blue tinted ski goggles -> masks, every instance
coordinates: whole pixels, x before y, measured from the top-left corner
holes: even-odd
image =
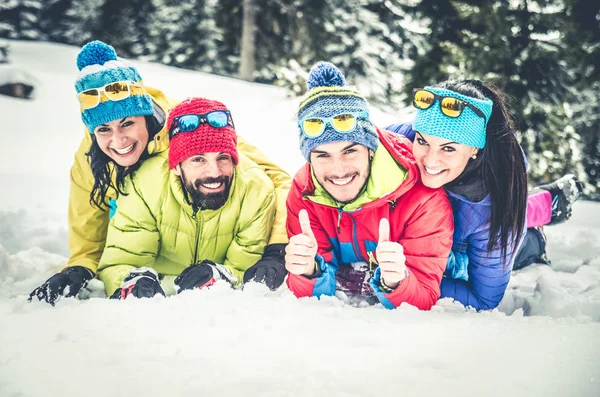
[[[346,112],[329,117],[307,117],[298,121],[298,126],[306,137],[311,138],[316,138],[323,134],[323,133],[328,123],[337,131],[341,133],[347,133],[355,130],[358,118],[368,119],[369,114],[365,111],[361,112]]]
[[[229,110],[217,110],[202,114],[187,114],[175,117],[169,133],[170,139],[180,133],[195,131],[200,125],[207,124],[215,128],[224,128],[228,126],[234,127],[233,121]]]

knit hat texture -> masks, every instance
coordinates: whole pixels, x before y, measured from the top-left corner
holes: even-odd
[[[451,90],[432,87],[425,87],[424,89],[440,96],[445,96],[454,97],[465,101],[482,111],[486,118],[485,120],[479,116],[471,109],[465,106],[461,115],[456,118],[449,117],[443,114],[438,99],[432,106],[427,109],[418,109],[413,122],[413,130],[429,135],[446,139],[466,145],[478,148],[484,148],[486,141],[486,133],[487,123],[491,117],[493,105],[493,101],[487,98],[483,100],[460,94]]]
[[[195,155],[211,152],[221,152],[230,154],[233,158],[234,164],[238,164],[237,138],[236,131],[232,126],[228,125],[222,128],[216,128],[207,123],[199,123],[199,125],[195,130],[188,132],[180,132],[170,139],[169,158],[169,165],[171,170],[186,159]],[[225,105],[220,102],[203,98],[188,98],[170,110],[167,122],[168,130],[172,130],[174,119],[177,117],[189,114],[203,115],[216,110],[228,110]]]
[[[303,98],[298,110],[298,120],[300,124],[306,118],[321,117],[326,118],[345,113],[353,113],[368,112],[368,106],[364,97],[353,87],[346,85],[345,77],[336,66],[328,62],[319,62],[314,65],[309,73],[307,84],[308,92]],[[306,160],[310,163],[310,154],[313,149],[320,145],[333,142],[348,141],[363,145],[374,151],[378,148],[379,140],[376,128],[369,119],[359,118],[355,129],[348,132],[337,132],[328,122],[321,136],[313,138],[305,136],[300,128],[300,148]]]
[[[130,81],[142,85],[142,79],[138,72],[128,61],[118,58],[113,47],[101,41],[92,41],[83,46],[77,57],[77,65],[80,71],[75,87],[77,94],[90,89],[101,88],[108,84],[120,81]],[[132,93],[129,97],[118,101],[111,101],[101,92],[101,101],[95,108],[81,110],[81,116],[90,133],[94,133],[94,129],[101,124],[131,116],[145,116],[153,114],[152,99],[143,87]]]

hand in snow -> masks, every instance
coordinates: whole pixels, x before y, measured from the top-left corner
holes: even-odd
[[[198,288],[199,289],[213,285],[218,279],[224,279],[233,284],[238,280],[223,266],[206,259],[199,264],[192,265],[183,270],[181,274],[174,281],[178,293],[186,290]]]
[[[316,239],[312,231],[307,211],[303,208],[299,213],[299,220],[302,233],[291,237],[289,243],[286,248],[286,253],[285,260],[286,268],[290,273],[298,275],[311,276],[315,271],[315,258],[318,246]]]
[[[396,242],[390,241],[390,227],[389,222],[386,218],[382,218],[379,227],[379,241],[376,251],[376,255],[381,273],[381,281],[389,288],[395,289],[406,276],[405,258],[402,245]]]
[[[158,294],[165,296],[165,294],[161,286],[158,278],[158,274],[153,268],[142,267],[133,270],[125,277],[121,284],[120,288],[117,289],[110,298],[113,299],[125,299],[131,296],[138,298],[151,298]]]
[[[285,266],[285,244],[272,244],[265,247],[264,253],[261,259],[256,263],[245,271],[244,276],[244,284],[253,281],[259,283],[263,283],[270,289],[274,291],[278,289],[283,282],[287,272]]]
[[[81,289],[83,287],[94,277],[94,273],[89,269],[79,266],[74,266],[65,269],[61,272],[51,277],[43,284],[30,293],[29,300],[30,301],[35,297],[37,297],[39,301],[43,300],[54,306],[55,302],[59,296],[71,297],[76,296]]]

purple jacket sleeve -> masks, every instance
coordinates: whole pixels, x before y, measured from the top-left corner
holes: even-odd
[[[487,310],[496,308],[502,299],[510,279],[512,268],[511,252],[513,252],[514,246],[508,246],[506,262],[503,260],[500,248],[488,253],[486,248],[489,237],[489,229],[486,227],[469,236],[469,243],[466,253],[469,259],[468,274],[468,281],[443,277],[441,284],[441,294],[440,298],[451,297],[466,306],[470,306],[478,310]]]
[[[412,121],[409,122],[401,123],[394,124],[386,127],[385,129],[392,132],[406,136],[410,141],[414,141],[415,136],[415,132],[412,128]]]

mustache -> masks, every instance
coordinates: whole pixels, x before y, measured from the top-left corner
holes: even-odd
[[[324,177],[324,179],[329,181],[332,179],[344,179],[356,176],[357,174],[358,176],[358,172],[350,172],[352,173],[348,173],[342,176],[332,175],[328,175]]]
[[[196,179],[193,184],[197,190],[203,184],[222,183],[228,186],[230,178],[227,176],[222,176],[214,178],[210,177],[201,179]]]

